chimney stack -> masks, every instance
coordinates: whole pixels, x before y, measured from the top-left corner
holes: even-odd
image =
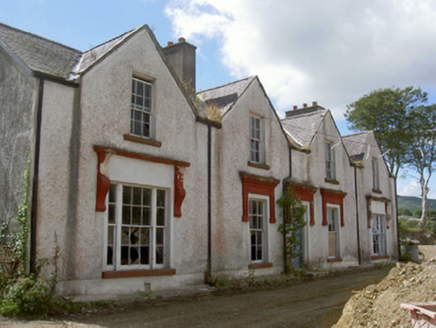
[[[303,103],[303,108],[307,108],[307,103]]]
[[[313,101],[312,106],[313,107],[317,107],[318,106],[317,101]]]
[[[293,110],[298,110],[298,106],[294,105],[293,108]]]
[[[186,38],[181,37],[178,39],[178,43],[168,42],[167,46],[162,49],[168,64],[173,68],[180,81],[190,89],[195,91],[196,87],[196,47],[186,42]]]

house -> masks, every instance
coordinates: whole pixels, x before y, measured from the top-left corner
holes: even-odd
[[[390,175],[373,133],[369,132],[342,137],[337,129],[330,111],[325,109],[314,102],[310,107],[306,105],[287,112],[282,124],[287,133],[292,150],[291,176],[286,180],[286,184],[291,187],[307,208],[306,215],[307,224],[303,233],[303,262],[310,268],[331,268],[383,262],[398,258],[396,221],[391,219],[396,216],[394,180]]]
[[[325,109],[314,102],[310,108],[306,105],[287,112],[282,124],[288,136],[292,150],[291,176],[285,182],[303,202],[307,208],[306,212],[307,222],[303,235],[303,262],[310,268],[333,268],[358,265],[358,250],[355,242],[356,234],[356,220],[354,184],[354,172],[350,162],[348,154],[330,111]]]
[[[304,262],[310,267],[333,268],[360,264],[360,258],[371,261],[387,261],[395,258],[394,199],[392,178],[387,177],[382,158],[376,148],[356,161],[359,150],[349,149],[339,133],[330,112],[317,105],[288,112],[286,119],[280,120],[258,78],[251,77],[195,93],[195,47],[182,38],[162,48],[146,24],[134,29],[85,52],[80,51],[0,23],[0,73],[2,106],[0,112],[0,219],[13,217],[22,197],[24,172],[29,161],[31,207],[30,270],[34,271],[42,262],[41,276],[57,275],[57,293],[64,295],[83,295],[126,294],[149,289],[162,289],[201,283],[220,276],[241,277],[252,271],[256,276],[283,272],[283,236],[277,231],[282,219],[277,202],[286,186],[291,186],[307,207],[307,225],[303,233]],[[385,204],[385,215],[391,217],[384,252],[374,252],[374,236],[384,237],[368,228],[373,216],[381,213],[381,204]],[[373,167],[366,162],[367,156],[378,159],[379,190],[373,191],[367,181]]]
[[[214,108],[221,120],[222,129],[215,129],[212,137],[214,174],[212,178],[213,194],[213,219],[212,251],[215,255],[211,264],[214,272],[218,275],[237,277],[247,273],[247,269],[256,269],[256,274],[273,274],[283,271],[282,237],[278,230],[281,220],[276,201],[282,196],[283,180],[289,175],[289,150],[287,140],[279,119],[262,85],[257,77],[250,77],[235,82],[196,93],[205,104]]]
[[[356,185],[358,186],[357,201],[359,221],[358,239],[360,247],[360,257],[362,262],[367,263],[376,263],[394,258],[398,258],[398,237],[396,215],[397,217],[396,208],[395,178],[390,175],[389,171],[373,132],[369,131],[350,135],[342,137],[344,144],[349,154],[356,172]]]

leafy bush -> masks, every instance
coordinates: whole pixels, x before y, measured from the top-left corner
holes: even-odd
[[[24,316],[47,315],[52,309],[54,304],[53,301],[55,291],[54,284],[48,284],[44,281],[36,278],[32,275],[20,277],[12,284],[9,284],[4,290],[2,299],[0,302],[0,313],[5,316]]]

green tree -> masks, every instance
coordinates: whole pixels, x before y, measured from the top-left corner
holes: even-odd
[[[398,211],[398,215],[401,216],[405,216],[409,217],[412,216],[412,212],[408,209],[400,208]]]
[[[347,106],[347,110],[345,116],[350,125],[351,129],[357,131],[362,131],[373,130],[383,153],[389,151],[385,156],[386,162],[389,168],[390,173],[397,176],[401,167],[405,164],[408,151],[410,145],[409,142],[413,134],[413,128],[409,119],[410,112],[415,108],[424,104],[427,100],[427,93],[422,92],[420,88],[408,87],[403,89],[397,88],[378,89],[362,97],[355,102]]]
[[[436,169],[436,105],[432,105],[428,106],[419,106],[410,111],[409,118],[410,123],[413,128],[413,134],[409,141],[410,145],[406,154],[406,164],[418,173],[418,179],[421,189],[421,207],[422,211],[420,216],[422,229],[426,227],[427,213],[428,210],[427,201],[429,190],[429,183],[433,173]]]

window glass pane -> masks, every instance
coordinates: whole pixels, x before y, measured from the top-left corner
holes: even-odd
[[[109,202],[111,203],[115,203],[116,201],[116,190],[117,186],[113,184],[111,184],[109,192]]]
[[[156,245],[163,245],[164,243],[164,229],[160,228],[157,228],[156,231]]]
[[[141,207],[137,206],[136,206],[132,208],[132,224],[135,225],[140,225],[141,223]]]
[[[123,206],[122,211],[122,224],[125,225],[130,225],[131,223],[131,207],[127,206]]]
[[[161,207],[165,206],[165,194],[166,194],[165,190],[157,190],[157,206]]]
[[[140,249],[141,264],[148,265],[150,264],[150,247],[146,246],[142,246]]]
[[[151,209],[146,207],[145,206],[142,210],[142,216],[143,214],[142,221],[142,225],[149,226],[151,225]]]
[[[164,251],[163,246],[159,246],[157,247],[156,248],[156,264],[163,264],[164,260]]]
[[[131,204],[131,192],[132,188],[128,186],[123,186],[123,204]]]
[[[151,189],[149,189],[143,188],[143,205],[147,206],[151,206]]]
[[[122,228],[121,237],[121,241],[122,245],[129,245],[130,243],[130,231],[129,227],[124,227]]]
[[[158,208],[157,210],[156,225],[159,226],[165,226],[165,209],[163,208]]]
[[[133,200],[132,204],[139,205],[141,205],[142,199],[142,189],[140,188],[135,187],[134,189],[133,187]]]
[[[141,245],[149,246],[150,244],[150,237],[151,229],[147,228],[140,230],[140,241]]]
[[[113,265],[114,261],[113,260],[113,254],[114,256],[113,248],[112,246],[108,246],[107,249],[107,263],[105,264],[109,265]]]
[[[129,251],[129,255],[130,259],[129,260],[129,264],[136,264],[138,263],[139,255],[139,247],[130,247]]]
[[[115,204],[111,204],[109,205],[108,214],[108,223],[110,224],[114,224],[115,222],[116,216],[115,208],[116,210],[116,206]]]

